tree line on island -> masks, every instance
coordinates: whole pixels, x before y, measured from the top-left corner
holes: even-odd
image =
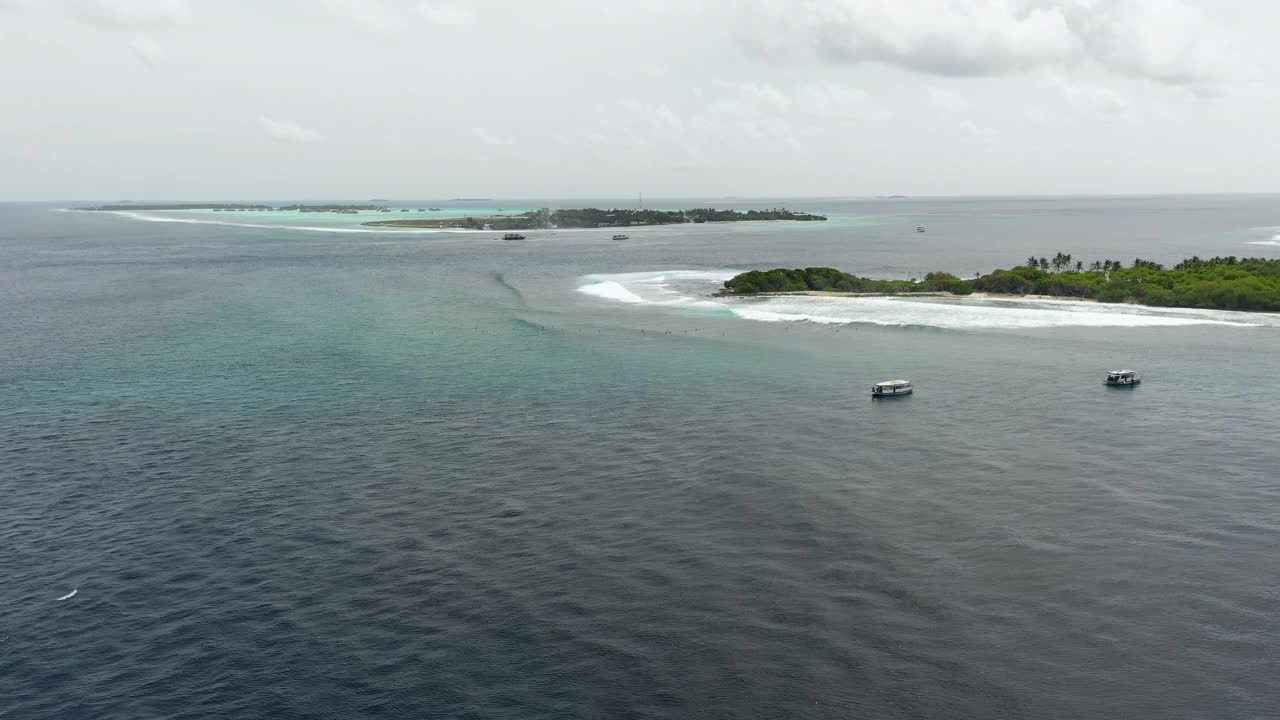
[[[1110,259],[1087,264],[1060,252],[1053,258],[1029,257],[1023,265],[965,279],[943,272],[930,272],[921,280],[879,280],[856,276],[831,268],[780,269],[744,272],[725,282],[724,294],[739,295],[778,292],[804,292],[821,291],[876,294],[943,293],[962,295],[978,292],[1013,295],[1039,295],[1158,306],[1267,311],[1280,310],[1280,259],[1221,257],[1206,259],[1191,257],[1168,269],[1159,263],[1139,258],[1128,265]]]
[[[558,227],[588,228],[593,227],[625,227],[633,225],[654,225],[692,223],[787,220],[794,221],[826,221],[824,216],[778,208],[759,210],[736,211],[728,209],[696,208],[686,210],[602,209],[586,208],[582,209],[566,209],[553,211],[548,219],[550,223]]]
[[[697,208],[685,210],[616,209],[583,208],[553,210],[545,208],[511,215],[471,216],[460,218],[392,220],[367,222],[366,225],[401,227],[434,227],[499,231],[568,228],[606,228],[716,222],[762,221],[826,221],[825,216],[779,208],[741,211],[706,208]]]

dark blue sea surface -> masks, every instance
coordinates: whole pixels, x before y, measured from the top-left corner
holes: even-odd
[[[708,298],[725,273],[757,267],[828,265],[879,277],[987,271],[1037,255],[1172,261],[1191,254],[1279,257],[1280,196],[788,202],[832,216],[829,222],[638,228],[618,242],[612,232],[531,232],[526,242],[503,242],[496,233],[385,232],[270,216],[58,212],[55,206],[0,204],[0,718],[269,718],[1273,718],[1280,706],[1280,364],[1280,316],[1026,301],[786,298],[750,301]],[[870,383],[905,375],[919,388],[913,397],[873,401]],[[1104,372],[1132,365],[1146,377],[1139,388],[1104,388]]]

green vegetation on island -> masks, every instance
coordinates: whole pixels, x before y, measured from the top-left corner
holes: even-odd
[[[685,210],[605,209],[590,208],[553,210],[545,208],[518,214],[502,214],[482,216],[411,218],[364,222],[368,226],[507,231],[568,228],[605,228],[715,222],[767,221],[826,221],[825,216],[779,208],[741,211],[700,208]],[[377,204],[295,204],[279,206],[225,203],[175,203],[143,204],[127,203],[84,208],[96,211],[176,211],[191,210],[234,211],[288,211],[306,213],[358,214],[362,212],[392,213],[393,209]],[[400,208],[399,213],[410,213],[409,209]]]
[[[384,206],[373,204],[352,205],[344,204],[322,204],[318,205],[294,204],[295,205],[282,206],[275,209],[283,211],[312,212],[327,212],[350,213],[362,211],[369,211],[390,212],[390,209]]]
[[[1222,257],[1186,259],[1169,269],[1156,262],[1136,258],[1130,266],[1109,259],[1086,264],[1060,252],[1053,259],[1030,257],[1024,265],[966,279],[944,272],[929,273],[921,280],[877,280],[856,276],[831,268],[780,269],[744,272],[725,282],[724,295],[777,293],[830,292],[857,294],[947,293],[964,296],[975,291],[1007,295],[1036,295],[1158,306],[1262,311],[1280,311],[1280,259]]]
[[[682,210],[604,209],[591,208],[551,210],[546,208],[517,215],[500,215],[477,217],[372,221],[364,224],[374,226],[509,230],[527,230],[561,228],[605,228],[695,223],[787,220],[792,221],[826,221],[826,216],[780,209],[738,211],[701,208]]]
[[[925,291],[952,291],[960,293],[971,292],[959,278],[943,273],[930,273],[923,284],[908,280],[881,280],[856,276],[830,267],[811,267],[802,269],[777,269],[765,271],[756,270],[742,273],[725,282],[725,294],[746,295],[762,293],[827,292],[858,294],[890,294],[913,293]]]

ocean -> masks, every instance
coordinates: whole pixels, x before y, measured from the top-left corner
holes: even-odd
[[[499,233],[379,230],[357,224],[377,217],[265,212],[66,213],[59,204],[0,204],[0,718],[253,718],[1271,718],[1280,706],[1280,452],[1279,315],[995,299],[712,298],[716,286],[741,269],[824,265],[874,277],[917,277],[936,269],[967,277],[1038,256],[1171,262],[1192,255],[1280,256],[1280,195],[1209,197],[715,200],[716,207],[787,207],[830,215],[828,223],[737,223],[599,231],[529,231],[527,241],[501,241]],[[631,205],[632,200],[505,200],[495,203],[391,202],[461,214],[543,207]],[[896,376],[913,380],[914,396],[873,401],[868,386]],[[1144,374],[1138,388],[1104,388],[1104,372],[1127,366]],[[696,200],[647,200],[654,208],[705,205]]]

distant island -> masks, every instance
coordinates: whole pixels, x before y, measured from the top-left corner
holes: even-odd
[[[286,211],[309,212],[323,212],[356,213],[362,211],[369,211],[390,212],[389,208],[380,205],[372,204],[356,205],[334,204],[310,205],[296,204],[276,208],[277,210]]]
[[[516,215],[497,215],[477,217],[409,219],[365,222],[369,226],[452,228],[460,229],[523,230],[558,228],[605,228],[692,223],[789,220],[794,221],[826,221],[825,216],[782,209],[737,211],[700,208],[685,210],[600,209],[594,208],[551,210],[545,208]]]
[[[177,211],[190,210],[235,211],[293,211],[306,213],[313,212],[327,212],[343,214],[356,214],[362,211],[371,212],[392,212],[390,208],[375,204],[297,204],[275,207],[267,205],[220,203],[183,203],[139,204],[129,203],[97,206],[83,209],[87,210],[112,212],[125,211]],[[400,212],[409,212],[405,208]]]
[[[107,205],[81,209],[97,211],[184,210],[254,211],[271,210],[275,208],[264,205],[224,203],[167,203],[157,204],[124,203]]]
[[[863,295],[969,295],[975,292],[1004,296],[1033,296],[1155,306],[1260,311],[1280,311],[1280,259],[1222,257],[1186,259],[1169,269],[1153,261],[1135,259],[1129,267],[1111,259],[1086,264],[1060,252],[1053,259],[1029,257],[1023,265],[965,279],[943,272],[931,272],[919,280],[875,280],[824,267],[746,271],[728,280],[719,294],[733,296],[801,294],[856,296]]]

